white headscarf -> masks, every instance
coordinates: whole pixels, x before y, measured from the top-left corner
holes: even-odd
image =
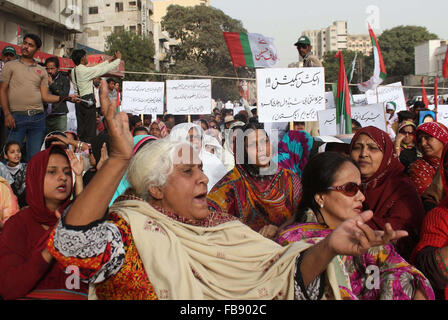
[[[169,137],[170,141],[186,141],[190,142],[188,133],[191,128],[195,128],[201,137],[202,141],[201,149],[199,155],[203,165],[203,170],[205,174],[209,179],[208,188],[208,192],[212,189],[214,185],[218,182],[225,176],[228,171],[218,156],[210,153],[205,150],[205,137],[201,126],[191,123],[182,123],[172,128]]]

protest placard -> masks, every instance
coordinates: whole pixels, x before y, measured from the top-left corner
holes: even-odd
[[[446,126],[448,126],[448,105],[439,105],[437,109],[437,122],[439,122],[445,125]]]
[[[357,106],[364,106],[369,104],[367,100],[367,98],[366,94],[358,94],[356,95],[352,95],[353,100],[353,104]]]
[[[402,83],[398,82],[385,86],[381,86],[376,89],[378,90],[370,90],[366,92],[367,100],[368,104],[372,104],[388,102],[395,102],[397,106],[396,112],[407,110]]]
[[[135,115],[148,114],[164,114],[164,82],[146,82],[124,81],[123,84],[123,96],[121,108],[121,112],[131,113]]]
[[[386,132],[386,123],[384,109],[384,104],[373,104],[368,106],[352,107],[351,109],[352,115],[352,119],[356,120],[360,123],[362,127],[373,126],[378,128]],[[336,109],[330,109],[328,110],[318,111],[319,124],[320,136],[332,136],[337,134],[336,117]]]
[[[288,68],[284,69],[257,69],[257,83],[258,111],[259,121],[263,123],[270,122],[293,122],[291,121],[304,122],[317,121],[317,111],[321,110],[325,110],[325,79],[324,68]]]
[[[200,79],[198,80],[166,80],[167,92],[167,107],[168,113],[175,115],[197,115],[210,114],[212,113],[211,96],[211,79]]]
[[[336,108],[334,96],[334,94],[331,90],[330,92],[326,92],[325,95],[326,105],[326,109],[331,109]]]

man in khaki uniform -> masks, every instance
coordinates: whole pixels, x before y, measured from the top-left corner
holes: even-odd
[[[319,58],[311,54],[312,52],[312,46],[310,40],[307,36],[301,36],[298,40],[294,45],[296,46],[299,53],[303,60],[303,67],[323,67],[322,63],[320,62]],[[319,122],[305,122],[305,129],[308,133],[314,137],[319,136]]]

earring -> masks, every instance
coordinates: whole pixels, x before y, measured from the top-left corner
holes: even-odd
[[[323,210],[324,207],[324,204],[322,203],[321,202],[320,206]]]

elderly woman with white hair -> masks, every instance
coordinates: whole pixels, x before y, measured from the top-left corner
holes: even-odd
[[[202,165],[197,153],[190,144],[162,139],[146,146],[132,158],[132,145],[125,114],[115,115],[115,111],[107,100],[107,95],[101,94],[102,108],[107,120],[111,138],[111,150],[109,158],[82,193],[64,215],[52,234],[47,247],[54,257],[65,266],[74,265],[79,267],[82,280],[91,284],[89,298],[110,299],[179,299],[190,300],[213,299],[243,300],[260,299],[320,299],[323,295],[323,288],[337,290],[343,283],[340,275],[333,275],[332,260],[338,254],[359,255],[371,247],[381,245],[404,236],[404,232],[389,230],[383,232],[373,231],[365,224],[372,216],[373,212],[366,212],[341,224],[333,233],[317,245],[299,242],[283,247],[265,238],[226,213],[209,211],[206,200],[208,178],[202,171]],[[120,180],[129,165],[128,178],[133,191],[117,200],[105,216],[109,202]],[[333,276],[325,277],[326,272]]]
[[[206,136],[205,136],[201,126],[193,123],[182,123],[175,126],[171,131],[169,137],[170,141],[183,142],[190,142],[195,150],[199,152],[199,157],[203,164],[203,170],[205,174],[209,179],[207,191],[211,190],[215,184],[223,178],[229,170],[225,167],[220,158],[216,155],[211,153],[206,150]]]

